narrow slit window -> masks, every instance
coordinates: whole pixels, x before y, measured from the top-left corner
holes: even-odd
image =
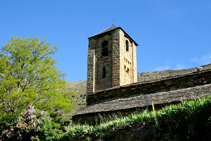
[[[129,68],[127,68],[126,71],[127,74],[129,74]]]
[[[129,43],[126,39],[126,51],[129,51]]]
[[[102,78],[106,78],[106,67],[103,67],[102,72]]]

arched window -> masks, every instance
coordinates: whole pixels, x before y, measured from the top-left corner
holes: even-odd
[[[106,67],[103,67],[102,72],[102,78],[106,78]]]
[[[103,41],[102,44],[102,56],[107,56],[108,54],[108,41]]]
[[[129,51],[129,43],[126,39],[126,51]]]

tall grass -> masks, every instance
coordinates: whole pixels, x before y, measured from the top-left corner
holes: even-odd
[[[82,125],[74,125],[73,127],[67,128],[67,132],[60,136],[60,139],[66,139],[64,138],[72,139],[76,138],[87,133],[95,132],[99,137],[102,136],[102,131],[106,131],[111,130],[111,131],[115,128],[122,125],[132,125],[140,122],[145,121],[153,120],[158,122],[162,120],[168,116],[175,117],[173,116],[177,117],[177,115],[186,114],[190,114],[205,108],[206,107],[210,107],[211,105],[211,96],[207,97],[199,98],[196,100],[188,101],[184,101],[180,104],[167,106],[158,111],[145,111],[141,113],[135,114],[133,114],[129,115],[131,116],[118,118],[112,121],[108,121],[96,126]]]

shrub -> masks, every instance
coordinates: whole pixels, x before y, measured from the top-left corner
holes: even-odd
[[[52,120],[49,115],[49,114],[44,111],[36,111],[34,108],[34,106],[29,106],[29,107],[23,114],[23,111],[17,120],[17,122],[14,126],[10,126],[10,128],[2,131],[3,136],[2,139],[4,140],[8,139],[13,140],[33,140],[35,139],[40,140],[38,139],[45,140],[51,140],[57,136],[57,133],[61,133],[62,132],[56,129],[53,129]]]

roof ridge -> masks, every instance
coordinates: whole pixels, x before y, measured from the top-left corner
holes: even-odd
[[[107,28],[104,30],[90,37],[89,38],[102,34],[108,32],[117,28],[120,28],[118,27],[113,24],[112,25],[111,27]]]

